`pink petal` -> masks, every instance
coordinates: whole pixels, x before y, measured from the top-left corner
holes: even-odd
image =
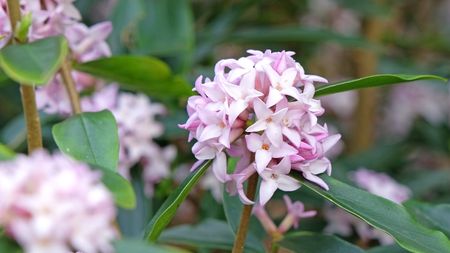
[[[256,151],[255,157],[256,165],[256,171],[257,169],[258,173],[262,173],[262,172],[267,166],[271,160],[272,159],[272,155],[269,151],[262,149],[260,149]]]
[[[201,134],[198,140],[201,142],[214,138],[219,137],[222,133],[222,131],[223,129],[217,125],[209,125],[205,127],[201,133]]]
[[[300,184],[297,180],[287,175],[282,175],[281,173],[279,176],[278,174],[277,185],[278,183],[278,188],[283,191],[294,191],[300,188],[301,185]]]
[[[257,98],[253,100],[253,106],[257,119],[261,120],[266,119],[273,113],[270,109],[268,109],[266,105],[261,99]]]
[[[224,152],[221,152],[217,154],[212,164],[212,168],[213,172],[218,180],[222,183],[223,183],[229,180],[229,177],[226,171],[227,169],[227,160],[226,156]]]
[[[329,188],[327,184],[320,178],[319,177],[314,175],[309,172],[303,172],[303,176],[308,180],[314,183],[315,183],[321,187],[326,190],[329,190]]]
[[[276,183],[275,180],[263,180],[261,182],[259,194],[259,201],[262,206],[264,206],[270,199],[278,188]]]
[[[280,147],[283,141],[282,138],[282,134],[280,125],[273,123],[269,123],[268,125],[267,123],[267,128],[265,131],[265,133],[268,138],[272,144],[276,147]]]
[[[248,103],[241,99],[240,100],[234,101],[231,104],[229,110],[229,124],[232,125],[235,121],[238,116],[248,107]]]
[[[266,120],[259,120],[257,121],[246,129],[246,132],[258,132],[266,129],[267,128],[267,124]]]
[[[296,69],[294,68],[289,68],[284,71],[281,76],[281,83],[283,86],[283,88],[290,87],[292,87],[294,84],[295,79],[298,73]]]
[[[221,137],[220,135],[219,139],[219,143],[220,143],[226,147],[226,148],[230,148],[230,135],[231,129],[230,127],[226,127],[222,129]]]
[[[308,172],[309,171],[313,174],[318,175],[316,174],[320,174],[330,169],[331,168],[331,164],[329,160],[325,158],[321,159],[310,162],[310,164],[308,168]]]
[[[301,100],[301,96],[299,90],[297,88],[293,87],[286,87],[285,89],[284,87],[281,91],[282,94],[290,96],[294,98],[298,101]]]
[[[260,135],[253,133],[250,134],[245,136],[247,147],[250,151],[255,152],[260,149],[263,143],[263,139]]]
[[[298,152],[297,149],[288,144],[284,142],[283,142],[280,148],[271,148],[270,151],[272,152],[272,156],[275,158],[280,158],[289,156],[294,155]]]
[[[272,87],[270,87],[269,92],[267,99],[267,107],[271,107],[279,102],[283,99],[283,97],[280,92],[280,91]]]
[[[289,158],[290,157],[284,157],[278,164],[272,167],[273,170],[280,174],[288,174],[290,172],[291,168],[291,162]]]
[[[341,137],[341,135],[340,134],[337,134],[330,136],[325,139],[322,143],[323,147],[323,151],[324,153],[331,149],[339,140]]]
[[[287,137],[296,147],[298,147],[300,146],[301,140],[299,132],[293,129],[287,127],[283,127],[282,130],[283,135]]]

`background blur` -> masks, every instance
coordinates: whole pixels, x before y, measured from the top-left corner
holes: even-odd
[[[223,58],[238,58],[245,55],[247,49],[296,51],[294,58],[302,64],[307,73],[323,76],[331,82],[379,73],[434,74],[450,77],[450,0],[369,1],[347,0],[224,1],[210,0],[77,0],[76,4],[88,25],[109,19],[115,28],[109,39],[113,54],[135,54],[156,56],[167,62],[173,71],[192,83],[199,74],[212,77],[214,63]],[[329,96],[321,100],[326,109],[325,120],[332,130],[343,134],[343,140],[332,156],[334,176],[349,183],[349,172],[362,167],[377,171],[384,171],[412,190],[414,198],[435,202],[450,202],[450,107],[449,86],[438,83],[419,81],[412,85],[404,84],[387,88],[378,88]],[[186,174],[193,160],[185,131],[178,129],[177,125],[186,119],[185,102],[175,98],[169,98],[162,101],[168,108],[168,116],[160,119],[165,125],[165,134],[156,141],[161,145],[176,144],[179,154],[172,166],[174,173],[158,185],[153,199],[143,201],[136,211],[120,213],[125,222],[120,222],[125,234],[131,236],[138,234],[143,225],[143,217],[150,216],[173,188],[174,184]],[[20,97],[17,87],[8,85],[0,80],[0,142],[17,151],[24,151],[25,131],[21,114]],[[216,204],[221,195],[219,184],[205,181],[202,188],[188,199],[175,223],[192,223],[205,218],[223,218],[222,208]],[[321,208],[323,201],[301,190],[291,195],[305,202],[309,208]],[[51,124],[59,119],[54,116],[42,115],[47,146],[53,146],[50,131]],[[325,225],[320,216],[302,223],[301,229],[321,231]],[[277,207],[276,203],[271,208],[276,217]]]

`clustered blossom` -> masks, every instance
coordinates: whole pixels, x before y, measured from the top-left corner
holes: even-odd
[[[26,253],[59,253],[77,250],[87,253],[104,252],[112,252],[111,241],[118,236],[113,224],[116,212],[111,194],[100,182],[100,174],[92,171],[85,165],[75,161],[61,154],[50,155],[44,151],[36,151],[30,156],[19,155],[15,160],[0,163],[0,227],[4,228],[6,234],[14,239],[22,246]]]
[[[212,169],[219,181],[227,184],[229,191],[238,193],[243,202],[249,204],[253,203],[244,193],[243,184],[252,174],[257,173],[262,179],[259,195],[260,204],[264,205],[278,188],[284,191],[293,191],[300,187],[299,183],[288,175],[292,169],[300,172],[307,179],[327,189],[329,187],[317,175],[325,172],[331,174],[331,163],[324,155],[339,139],[341,135],[330,135],[326,125],[320,125],[316,118],[325,112],[319,101],[313,98],[315,90],[314,82],[328,82],[323,77],[307,75],[301,65],[292,58],[293,52],[278,52],[249,50],[250,55],[239,59],[227,59],[219,61],[215,67],[215,75],[213,80],[200,76],[195,83],[195,90],[199,94],[189,98],[187,110],[190,118],[181,127],[189,131],[189,140],[197,139],[192,149],[195,156],[199,161],[195,166],[206,160],[213,160]],[[233,173],[227,172],[227,160],[229,156],[240,158]]]
[[[28,41],[33,41],[51,36],[62,35],[67,39],[71,53],[72,58],[79,62],[85,62],[112,55],[110,49],[105,40],[112,31],[112,26],[110,22],[104,22],[88,27],[81,22],[81,16],[79,12],[73,4],[74,0],[45,0],[41,1],[29,0],[20,0],[22,16],[31,14],[32,20],[28,33]],[[37,107],[49,114],[56,114],[66,115],[70,114],[71,110],[69,99],[63,84],[61,74],[57,74],[47,85],[37,88],[36,93]],[[95,90],[104,86],[104,83],[86,74],[75,71],[72,71],[72,76],[75,82],[77,91],[90,90]],[[8,17],[7,10],[6,0],[0,0],[0,48],[6,45],[11,36],[11,25]]]
[[[152,196],[154,185],[162,180],[170,176],[170,164],[175,158],[177,149],[173,146],[161,147],[152,140],[161,136],[164,130],[163,125],[156,120],[156,116],[165,114],[165,108],[160,104],[156,103],[152,103],[148,97],[142,94],[136,94],[125,92],[119,92],[117,85],[109,85],[94,94],[93,96],[81,99],[82,106],[85,111],[97,111],[107,109],[112,112],[117,122],[120,143],[119,162],[119,170],[124,177],[130,178],[130,169],[138,163],[143,167],[142,176],[145,183],[145,191],[148,196]]]
[[[325,229],[326,232],[339,234],[343,236],[350,236],[352,232],[352,228],[354,228],[359,237],[364,240],[376,239],[380,241],[381,244],[392,244],[394,241],[392,237],[382,231],[373,228],[366,223],[340,209],[330,207],[325,210],[325,217],[328,221],[328,225]],[[362,168],[354,172],[351,179],[361,188],[366,190],[371,193],[390,200],[399,204],[407,200],[411,197],[411,191],[406,187],[398,183],[386,174],[376,172]]]
[[[287,211],[287,214],[278,227],[274,223],[266,211],[263,206],[256,204],[253,209],[253,214],[256,216],[263,226],[267,233],[273,236],[285,234],[291,227],[298,228],[300,220],[304,218],[308,218],[313,217],[318,213],[314,210],[306,211],[303,203],[299,201],[292,202],[292,200],[286,195],[283,196]]]

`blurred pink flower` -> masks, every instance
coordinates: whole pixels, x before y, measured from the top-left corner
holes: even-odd
[[[296,229],[298,228],[300,220],[304,218],[309,218],[313,217],[318,213],[314,210],[306,211],[303,203],[299,201],[292,202],[292,200],[286,195],[283,196],[287,211],[287,214],[278,227],[275,224],[266,211],[263,205],[257,204],[253,207],[253,213],[257,218],[260,222],[268,234],[275,236],[278,234],[284,235],[287,232],[293,227]]]
[[[0,163],[0,222],[0,226],[4,227],[6,234],[15,239],[24,249],[28,253],[55,253],[68,252],[74,249],[87,253],[104,252],[112,252],[112,240],[118,236],[113,224],[116,213],[112,196],[106,188],[100,183],[100,174],[90,170],[88,166],[72,160],[61,154],[50,155],[43,151],[37,151],[30,156],[18,155],[15,160]]]
[[[296,190],[299,186],[298,182],[287,175],[293,169],[303,173],[306,179],[318,182],[323,188],[327,187],[316,175],[324,172],[331,173],[331,165],[324,155],[339,139],[341,135],[330,135],[326,126],[319,125],[316,118],[324,113],[319,101],[313,98],[315,90],[313,82],[327,82],[323,77],[307,75],[301,65],[292,58],[293,52],[278,52],[249,50],[250,55],[239,59],[225,59],[218,62],[215,67],[215,77],[211,79],[200,77],[196,80],[195,89],[199,94],[189,98],[187,106],[188,120],[179,126],[189,131],[189,140],[197,139],[192,149],[194,155],[199,161],[196,166],[205,160],[213,159],[212,170],[220,182],[227,183],[227,189],[234,193],[238,193],[243,203],[253,203],[244,195],[243,184],[253,173],[258,173],[263,179],[260,195],[260,200],[264,205],[278,188],[285,190]],[[227,171],[227,156],[239,158],[238,168],[230,175]]]

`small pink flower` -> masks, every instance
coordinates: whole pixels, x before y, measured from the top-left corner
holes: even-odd
[[[270,168],[267,168],[260,174],[263,180],[261,181],[260,190],[260,204],[264,206],[267,202],[273,195],[277,189],[284,191],[294,191],[300,188],[300,184],[297,180],[287,175],[290,171],[291,167],[290,160],[287,156],[281,160],[279,164],[275,165]]]

